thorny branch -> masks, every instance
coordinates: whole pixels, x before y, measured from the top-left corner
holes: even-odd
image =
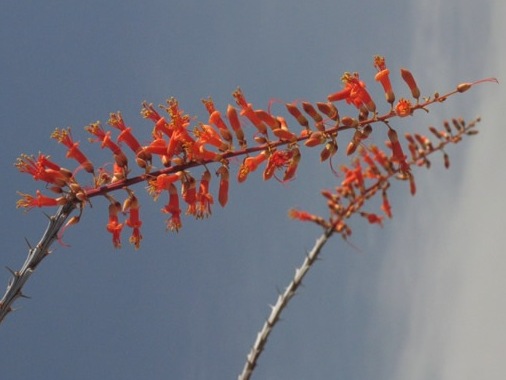
[[[302,264],[295,271],[294,277],[282,293],[278,297],[275,304],[271,307],[271,311],[257,335],[254,343],[248,354],[242,371],[237,380],[249,380],[257,364],[261,354],[273,329],[279,320],[282,313],[286,308],[302,283],[304,278],[318,258],[324,246],[334,233],[339,233],[345,240],[349,235],[349,229],[341,227],[346,225],[344,220],[356,214],[368,217],[370,223],[381,223],[380,219],[374,214],[364,213],[360,211],[365,204],[364,199],[370,199],[379,189],[390,186],[390,179],[395,178],[403,180],[401,169],[390,171],[387,175],[377,177],[374,183],[362,190],[359,196],[353,195],[350,199],[348,204],[342,207],[337,212],[335,203],[328,202],[330,216],[328,220],[318,216],[302,211],[291,211],[292,217],[300,220],[313,222],[323,228],[324,232],[316,241],[313,247],[306,256]],[[473,136],[479,132],[475,129],[476,123],[481,120],[479,118],[466,124],[461,120],[454,119],[453,124],[456,132],[452,130],[448,122],[444,123],[445,131],[438,131],[434,127],[430,127],[431,132],[440,140],[436,146],[424,139],[424,146],[420,146],[416,151],[412,151],[412,159],[408,162],[408,166],[431,166],[427,157],[437,152],[442,152],[444,160],[444,167],[449,168],[449,160],[448,155],[444,150],[447,145],[459,143],[463,136]],[[340,187],[337,187],[336,192],[341,193],[347,179],[344,179]],[[332,198],[330,192],[324,190],[322,194],[327,198]],[[389,205],[383,204],[383,208],[389,208]],[[387,214],[391,214],[389,210],[385,210]],[[408,134],[410,141],[412,136]]]
[[[337,232],[346,240],[352,232],[345,221],[357,213],[373,224],[381,224],[384,216],[362,211],[363,204],[380,191],[383,198],[382,211],[390,219],[391,211],[386,193],[392,178],[409,181],[411,194],[417,191],[410,166],[431,166],[427,156],[437,151],[443,152],[445,168],[449,166],[448,156],[443,149],[447,144],[460,142],[462,136],[476,134],[475,121],[467,124],[460,119],[453,119],[454,129],[446,122],[444,131],[429,128],[440,142],[433,145],[427,137],[414,133],[405,135],[411,157],[408,162],[397,133],[388,122],[394,117],[404,118],[435,103],[441,103],[454,94],[462,93],[481,82],[498,82],[495,78],[463,83],[448,93],[420,99],[420,91],[411,73],[401,68],[402,78],[410,90],[415,103],[402,97],[396,104],[384,58],[376,55],[374,65],[378,71],[374,79],[383,87],[386,101],[390,104],[390,111],[381,115],[376,111],[376,105],[358,74],[346,72],[342,78],[344,89],[328,95],[326,102],[301,102],[303,113],[295,102],[285,104],[286,109],[302,128],[300,132],[290,129],[285,118],[262,109],[254,109],[238,88],[233,94],[240,111],[230,104],[225,115],[231,130],[210,98],[202,100],[209,113],[208,124],[200,123],[190,132],[192,118],[181,110],[176,99],[170,98],[164,108],[170,118],[162,117],[151,104],[143,103],[142,116],[154,123],[151,143],[142,147],[119,113],[111,114],[108,124],[120,132],[115,142],[111,139],[111,131],[104,130],[98,121],[84,128],[93,136],[89,142],[97,142],[112,152],[114,160],[112,172],[102,167],[97,170],[73,139],[70,129],[56,129],[51,136],[67,148],[67,158],[77,161],[79,168],[92,175],[93,187],[81,186],[74,174],[79,170],[71,171],[50,160],[48,156],[40,153],[38,157],[21,155],[16,164],[18,169],[46,183],[46,188],[60,195],[55,198],[43,195],[38,189],[35,196],[22,193],[16,206],[26,208],[59,206],[38,244],[30,248],[25,262],[19,272],[8,269],[12,275],[0,304],[0,324],[13,308],[13,302],[24,296],[23,287],[42,260],[49,255],[51,246],[65,227],[79,220],[80,215],[69,219],[75,209],[83,210],[89,198],[102,195],[109,200],[109,221],[106,227],[116,248],[121,246],[120,234],[125,226],[133,229],[129,241],[138,249],[142,238],[138,198],[129,187],[146,181],[149,194],[156,200],[162,192],[169,196],[169,202],[160,210],[165,214],[171,214],[166,228],[177,232],[181,227],[179,197],[175,184],[179,182],[181,197],[187,205],[186,214],[200,219],[210,215],[213,198],[209,191],[211,175],[207,165],[221,164],[215,174],[220,177],[218,201],[223,208],[228,201],[229,173],[229,160],[234,157],[245,156],[237,175],[237,181],[242,182],[261,165],[265,166],[262,179],[278,178],[282,183],[294,179],[300,158],[299,143],[309,148],[324,146],[319,156],[322,162],[331,159],[338,149],[337,140],[339,132],[346,130],[355,131],[346,149],[346,155],[361,152],[352,160],[352,167],[340,166],[345,178],[335,192],[322,191],[330,211],[328,220],[304,211],[290,210],[291,218],[317,223],[325,231],[297,270],[291,282],[277,300],[251,348],[239,380],[249,379],[272,330],[330,237]],[[364,148],[364,143],[378,123],[387,127],[387,152],[375,146]],[[135,156],[135,162],[145,173],[132,176],[122,144],[128,146]],[[344,101],[358,109],[358,117],[340,116],[334,102]],[[238,116],[253,126],[255,146],[249,148]],[[199,166],[205,169],[199,184],[188,170]],[[127,196],[122,206],[110,193],[125,189]],[[164,168],[152,170],[152,156],[159,158]],[[284,171],[281,180],[276,175],[277,171]],[[239,148],[233,146],[234,135]]]
[[[65,224],[70,215],[76,207],[75,203],[69,202],[64,205],[60,206],[55,215],[50,217],[48,225],[38,244],[34,247],[30,247],[28,251],[28,255],[22,267],[19,271],[14,271],[8,268],[12,275],[3,298],[0,301],[0,324],[8,313],[14,310],[12,305],[19,297],[27,297],[23,293],[23,287],[43,259],[51,253],[50,247],[58,237],[59,232]]]

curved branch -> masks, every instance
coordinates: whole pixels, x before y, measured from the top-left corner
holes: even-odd
[[[74,202],[70,201],[62,206],[60,206],[55,215],[49,217],[49,222],[45,232],[39,242],[35,247],[29,249],[27,257],[21,269],[16,272],[8,268],[12,275],[7,286],[6,292],[0,301],[0,324],[7,315],[14,310],[13,304],[18,298],[23,297],[23,288],[31,275],[43,259],[49,255],[51,246],[58,237],[59,232],[76,206]]]
[[[279,320],[281,314],[302,283],[303,279],[308,272],[312,265],[317,259],[322,249],[330,237],[336,232],[334,226],[328,229],[318,238],[310,252],[306,256],[301,266],[295,270],[295,274],[292,280],[286,288],[284,292],[278,296],[276,303],[271,308],[271,312],[269,316],[258,333],[255,341],[247,357],[242,373],[238,376],[238,380],[249,380],[253,372],[259,358],[264,348],[268,338],[274,327]]]

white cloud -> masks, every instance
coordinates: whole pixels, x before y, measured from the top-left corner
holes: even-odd
[[[423,209],[424,215],[413,218],[413,213],[423,207],[417,200],[396,216],[406,221],[398,232],[385,261],[380,288],[380,307],[390,320],[397,318],[396,313],[404,314],[406,328],[401,330],[400,344],[395,347],[397,360],[395,375],[398,379],[420,379],[435,378],[448,380],[485,378],[490,379],[503,378],[506,373],[504,354],[506,350],[506,303],[502,294],[506,286],[504,271],[506,267],[504,222],[506,179],[504,173],[502,144],[506,139],[506,133],[502,122],[506,91],[502,87],[487,84],[464,95],[450,103],[456,107],[450,111],[481,114],[484,120],[479,127],[481,135],[463,143],[451,152],[464,151],[451,165],[462,176],[445,188],[437,184],[427,191],[433,193],[422,196],[431,207]],[[456,1],[446,2],[419,2],[414,14],[426,34],[417,34],[415,38],[415,62],[437,62],[425,78],[440,86],[456,75],[494,75],[506,77],[506,71],[498,65],[506,59],[506,51],[502,39],[506,31],[502,17],[506,14],[505,4],[500,1],[479,3]],[[437,173],[423,173],[425,177],[438,178]],[[413,72],[423,71],[423,67],[416,67]],[[430,180],[425,180],[425,186],[430,185]],[[459,109],[464,102],[466,109]],[[481,28],[483,22],[490,23]]]

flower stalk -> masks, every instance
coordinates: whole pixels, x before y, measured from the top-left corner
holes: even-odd
[[[109,200],[108,219],[103,228],[110,234],[114,248],[121,248],[121,235],[125,227],[131,230],[129,241],[138,250],[142,240],[141,205],[131,186],[145,182],[148,192],[155,200],[163,194],[167,202],[160,212],[169,216],[166,222],[167,229],[176,232],[182,228],[182,205],[186,204],[186,214],[200,220],[210,216],[215,199],[212,194],[213,172],[218,179],[218,204],[224,208],[228,201],[231,174],[230,163],[234,157],[243,157],[236,176],[237,183],[245,182],[250,174],[261,170],[264,181],[274,178],[283,183],[295,179],[303,147],[321,149],[320,161],[328,161],[333,172],[332,160],[338,151],[338,143],[345,131],[352,132],[345,152],[351,159],[351,165],[341,165],[342,183],[334,189],[321,191],[328,205],[329,217],[323,217],[299,210],[291,210],[289,215],[294,219],[319,225],[324,231],[304,260],[284,292],[280,294],[252,347],[239,379],[249,379],[272,330],[330,237],[337,233],[347,240],[352,232],[347,220],[354,215],[359,215],[370,223],[382,226],[384,217],[391,218],[392,212],[387,193],[393,179],[408,182],[411,194],[415,194],[416,186],[412,168],[420,166],[430,167],[429,155],[442,151],[444,167],[450,167],[449,155],[443,150],[448,144],[460,142],[465,135],[476,135],[475,122],[467,123],[460,119],[444,122],[444,130],[428,129],[439,140],[435,143],[420,133],[400,135],[391,125],[392,119],[408,117],[436,103],[441,103],[451,96],[465,92],[475,85],[485,82],[498,82],[494,77],[463,83],[445,94],[422,98],[417,83],[409,70],[401,68],[400,75],[411,91],[412,100],[402,98],[396,102],[390,79],[391,70],[387,69],[384,58],[378,56],[373,59],[378,72],[374,78],[383,88],[389,111],[379,114],[377,105],[358,73],[347,72],[342,76],[343,88],[330,94],[321,102],[294,101],[284,104],[285,115],[254,107],[239,88],[232,93],[237,107],[229,105],[223,114],[214,107],[211,97],[202,101],[209,115],[205,123],[199,122],[192,126],[194,118],[184,112],[176,99],[170,98],[160,108],[168,114],[164,117],[151,105],[143,101],[141,115],[152,123],[151,141],[144,145],[139,142],[147,139],[135,137],[134,128],[127,126],[120,112],[110,114],[107,124],[114,130],[104,130],[98,121],[84,128],[93,136],[89,141],[100,143],[111,152],[113,158],[112,171],[109,164],[98,167],[83,153],[78,142],[73,139],[70,129],[56,129],[51,136],[67,149],[67,157],[77,162],[79,166],[72,171],[52,161],[44,153],[36,157],[22,154],[15,164],[19,171],[30,175],[37,181],[42,181],[57,196],[51,197],[36,189],[35,196],[23,193],[16,206],[29,210],[35,207],[58,207],[39,243],[28,251],[28,256],[20,271],[9,270],[12,275],[0,304],[0,322],[12,311],[14,302],[24,295],[23,288],[32,273],[50,252],[50,247],[68,225],[77,223],[91,198],[101,196]],[[384,135],[386,149],[375,145],[365,146],[367,139],[378,130]],[[367,201],[380,193],[382,201],[379,213],[364,209]],[[339,101],[351,105],[357,114],[340,116]],[[129,166],[129,153],[144,172],[137,174]],[[77,177],[81,168],[90,176],[91,185]],[[127,194],[121,203],[113,195],[119,189]],[[70,217],[77,208],[79,216]],[[122,148],[123,144],[129,148],[128,154]]]

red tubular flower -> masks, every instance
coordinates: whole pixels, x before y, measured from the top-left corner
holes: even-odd
[[[358,73],[353,73],[346,72],[341,79],[345,84],[345,88],[338,92],[328,96],[328,100],[331,102],[342,100],[346,100],[347,104],[353,104],[359,111],[364,106],[369,112],[376,112],[376,106],[366,89],[366,86],[364,82],[360,81]]]
[[[322,162],[328,159],[334,155],[337,151],[338,150],[338,146],[335,140],[331,140],[333,141],[328,141],[325,145],[324,149],[321,151],[320,156],[320,161]]]
[[[198,137],[198,142],[211,145],[217,148],[221,151],[225,151],[229,149],[229,144],[222,140],[221,136],[209,125],[201,124],[199,129],[195,128],[194,135]]]
[[[188,155],[188,159],[191,161],[203,162],[204,161],[213,161],[217,162],[222,159],[222,155],[218,153],[205,149],[205,143],[201,142],[202,141],[198,141],[193,144],[189,146],[187,146],[186,151]]]
[[[381,174],[378,168],[373,159],[368,153],[367,149],[363,148],[359,151],[362,157],[363,161],[367,164],[367,168],[365,172],[364,171],[364,176],[367,178],[378,178]]]
[[[245,158],[242,164],[239,169],[237,178],[239,183],[244,182],[247,178],[248,174],[256,170],[259,164],[266,160],[268,157],[267,152],[263,151],[256,156],[252,156]]]
[[[410,186],[410,191],[411,195],[415,195],[416,191],[416,185],[413,174],[412,173],[408,173],[408,178]]]
[[[131,128],[126,126],[120,112],[115,113],[111,113],[108,122],[109,125],[116,128],[121,132],[117,139],[118,142],[124,142],[135,154],[142,150],[142,148],[138,141],[131,132]]]
[[[309,138],[305,141],[304,145],[308,147],[312,147],[323,144],[327,141],[327,138],[324,133],[323,133],[319,131],[315,131],[317,132],[312,132]]]
[[[275,151],[269,156],[267,164],[263,173],[263,179],[266,180],[270,179],[274,175],[275,171],[282,168],[287,167],[292,157],[292,151]]]
[[[280,139],[282,141],[291,141],[293,142],[297,140],[297,136],[289,130],[286,121],[283,117],[279,116],[276,119],[278,127],[277,127],[272,130],[274,135]],[[306,131],[308,130],[303,130]]]
[[[334,102],[344,100],[346,100],[350,98],[352,89],[352,85],[348,83],[346,83],[344,88],[342,90],[332,94],[328,95],[328,101],[330,102]]]
[[[220,176],[220,180],[218,196],[218,200],[221,206],[224,208],[228,201],[229,178],[229,171],[227,165],[223,165],[217,170],[216,174]]]
[[[162,117],[156,110],[152,104],[144,101],[142,104],[141,114],[143,118],[152,120],[155,123],[159,122],[159,120],[163,118]]]
[[[197,216],[197,206],[196,201],[197,203],[196,181],[190,174],[185,172],[181,179],[182,186],[181,189],[181,194],[184,201],[188,204],[188,208],[186,212],[187,215],[192,215]]]
[[[320,217],[305,211],[293,209],[290,209],[288,213],[289,217],[293,219],[296,219],[300,221],[306,221],[313,222],[325,228],[329,227],[328,226],[328,225],[324,219]]]
[[[322,102],[318,102],[316,103],[318,110],[319,110],[332,120],[338,122],[339,122],[339,113],[337,109],[333,104],[333,103],[328,102],[324,103]]]
[[[51,207],[65,204],[68,200],[64,197],[52,198],[44,195],[37,189],[35,197],[31,195],[19,192],[18,193],[22,198],[18,200],[16,204],[16,208],[25,208],[29,210],[35,207]]]
[[[357,181],[357,179],[355,171],[350,169],[350,168],[345,165],[341,165],[340,169],[344,174],[344,178],[341,183],[340,187],[344,189],[348,188],[351,188]]]
[[[390,128],[388,131],[388,136],[391,146],[392,154],[391,161],[399,163],[400,172],[405,173],[409,172],[410,168],[408,163],[406,161],[406,156],[403,151],[402,147],[399,141],[397,133],[395,130]]]
[[[401,76],[410,89],[412,94],[412,97],[416,99],[418,103],[418,100],[420,96],[420,91],[412,74],[409,70],[402,68],[401,69]]]
[[[121,131],[117,139],[118,143],[124,142],[136,155],[136,163],[141,167],[149,171],[150,163],[152,159],[151,153],[145,152],[140,144],[131,131],[131,128],[126,126],[120,112],[115,113],[111,113],[108,122],[108,124],[116,128]]]
[[[152,120],[155,124],[152,134],[155,138],[160,136],[161,133],[165,134],[170,137],[173,131],[169,128],[169,124],[166,122],[165,118],[160,115],[156,110],[151,103],[143,102],[142,107],[141,114],[143,118]]]
[[[220,112],[216,110],[213,102],[210,97],[202,100],[206,108],[209,113],[209,123],[215,125],[218,129],[225,142],[226,140],[229,145],[232,141],[232,136],[227,126],[223,120]]]
[[[356,183],[362,194],[365,190],[365,186],[364,177],[361,166],[359,160],[355,160],[354,163],[355,169],[353,170],[356,181]]]
[[[372,213],[360,212],[360,215],[363,217],[367,219],[370,224],[379,224],[382,228],[383,224],[383,218],[380,216],[376,214]]]
[[[391,206],[387,196],[387,191],[385,190],[383,190],[382,195],[382,202],[381,209],[385,214],[388,218],[392,218],[392,215]]]
[[[296,219],[302,221],[313,221],[318,217],[305,211],[293,209],[289,209],[289,217],[293,219]]]
[[[285,105],[287,110],[297,121],[301,126],[307,129],[309,128],[309,123],[307,119],[301,112],[298,108],[295,103],[286,103]]]
[[[169,196],[169,203],[160,210],[164,213],[171,214],[171,217],[167,221],[167,228],[173,231],[178,232],[181,227],[182,227],[182,223],[180,218],[181,210],[179,206],[179,199],[178,195],[177,190],[174,184],[170,184],[168,188]]]
[[[126,225],[132,228],[132,233],[129,240],[131,244],[133,244],[137,250],[140,246],[140,241],[142,240],[142,236],[140,232],[140,227],[142,226],[142,222],[140,219],[140,211],[139,213],[140,206],[137,198],[132,191],[128,190],[129,194],[123,205],[123,212],[128,212],[128,217],[126,221]]]
[[[386,156],[385,152],[380,149],[375,145],[372,145],[368,148],[370,149],[374,156],[375,161],[379,163],[383,169],[389,173],[392,171],[391,164],[387,156]]]
[[[173,183],[182,178],[183,172],[176,172],[178,173],[168,174],[164,173],[160,174],[154,179],[149,182],[147,188],[148,193],[156,200],[161,192],[169,189]]]
[[[275,130],[280,128],[280,123],[278,119],[267,111],[259,109],[260,110],[255,110],[256,115],[258,116],[260,120],[266,124],[272,129],[270,130]]]
[[[90,173],[93,173],[94,171],[93,165],[81,151],[79,148],[79,143],[73,141],[70,131],[70,128],[66,129],[57,129],[52,133],[51,137],[68,148],[66,157],[75,159],[80,165],[85,170]]]
[[[258,130],[260,133],[265,134],[267,133],[267,128],[265,125],[256,114],[251,104],[247,102],[240,88],[238,88],[233,92],[233,96],[236,100],[237,105],[241,107],[241,113],[240,111],[241,116],[245,116]]]
[[[301,157],[300,150],[296,146],[291,149],[291,158],[284,173],[283,182],[285,182],[291,180],[295,176]]]
[[[48,156],[39,153],[37,160],[32,156],[22,154],[17,160],[15,165],[20,172],[27,173],[33,176],[36,181],[40,180],[50,184],[56,185],[58,187],[64,187],[72,177],[72,173],[66,169],[64,169],[55,163],[49,160]]]
[[[115,248],[121,248],[121,240],[120,236],[123,228],[123,224],[119,222],[118,213],[121,212],[122,208],[120,203],[111,199],[111,202],[108,209],[109,215],[109,219],[108,223],[106,227],[107,231],[112,234],[112,238],[113,244]]]
[[[168,147],[168,143],[164,138],[160,137],[156,138],[154,138],[149,145],[143,147],[143,150],[152,154],[163,156],[167,154]]]
[[[375,77],[376,81],[380,82],[384,90],[386,100],[391,104],[393,104],[395,100],[395,97],[389,77],[390,72],[386,67],[385,59],[381,56],[374,56],[374,66],[379,70]]]
[[[105,132],[98,121],[89,125],[85,127],[85,130],[97,137],[97,139],[89,139],[90,142],[101,142],[101,148],[106,147],[112,151],[115,160],[118,165],[122,167],[128,167],[128,160],[125,154],[117,144],[112,141],[110,131]]]
[[[197,195],[197,209],[196,214],[197,218],[203,218],[211,215],[211,206],[214,202],[213,197],[209,191],[209,184],[211,177],[211,173],[207,169],[202,175],[199,188]]]
[[[244,133],[241,126],[237,113],[237,111],[232,105],[228,105],[227,110],[227,117],[236,136],[238,141],[241,148],[245,148],[246,147],[246,143]]]
[[[311,103],[307,102],[302,102],[302,106],[304,111],[318,124],[323,122],[323,117],[319,114]]]

